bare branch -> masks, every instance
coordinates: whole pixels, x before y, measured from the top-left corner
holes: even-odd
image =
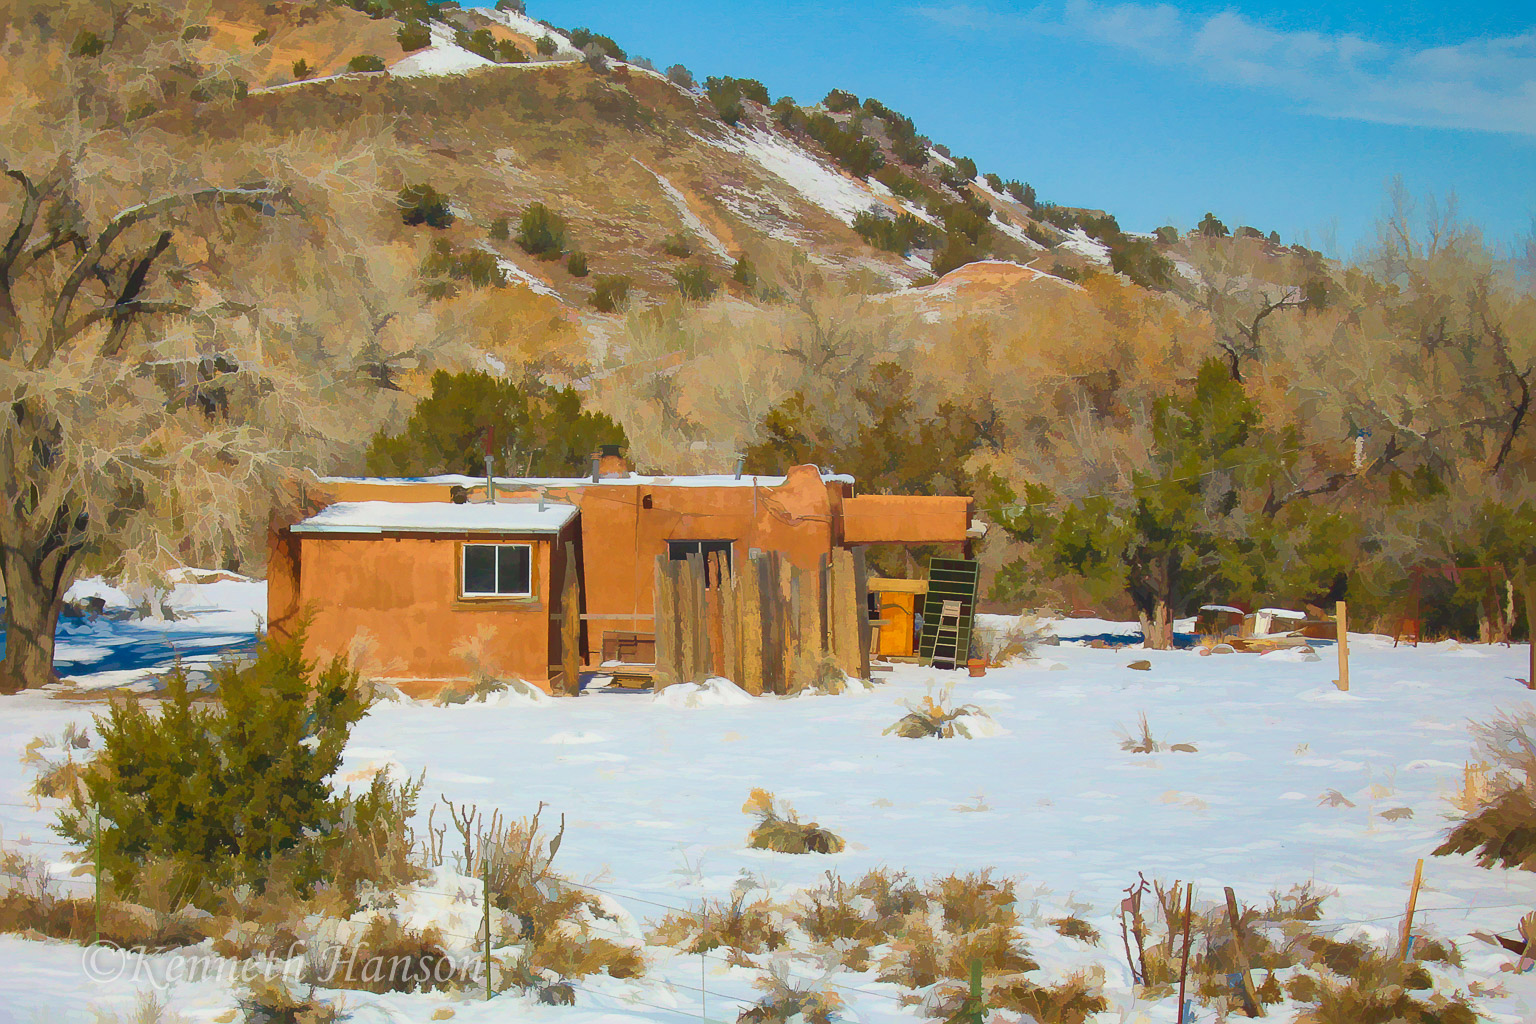
[[[124,232],[138,223],[186,206],[209,201],[226,201],[258,206],[279,201],[291,205],[286,190],[267,187],[248,187],[230,188],[208,187],[188,192],[169,195],[131,207],[118,213],[97,236],[77,262],[60,290],[54,309],[47,338],[29,364],[34,370],[46,365],[67,339],[70,311],[85,280],[99,270],[106,255]]]

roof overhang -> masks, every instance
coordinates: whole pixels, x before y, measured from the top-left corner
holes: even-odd
[[[471,503],[362,501],[337,503],[291,527],[291,532],[302,535],[437,534],[491,536],[557,534],[579,514],[577,507],[568,504],[521,502]]]

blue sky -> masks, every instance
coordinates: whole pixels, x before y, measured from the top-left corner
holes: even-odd
[[[1299,0],[1288,5],[1138,2],[959,0],[751,4],[701,0],[643,3],[610,0],[529,0],[529,14],[566,28],[588,26],[662,67],[681,62],[697,75],[728,74],[761,79],[775,97],[786,94],[808,104],[835,87],[878,98],[915,119],[919,131],[976,160],[980,168],[1033,183],[1043,200],[1110,210],[1130,229],[1193,224],[1209,208],[1230,225],[1247,224],[1342,255],[1373,234],[1390,179],[1399,175],[1414,196],[1456,197],[1461,212],[1506,246],[1531,231],[1536,203],[1536,7],[1529,2],[1465,7],[1448,3]]]

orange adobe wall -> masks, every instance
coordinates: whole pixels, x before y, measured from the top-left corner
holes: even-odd
[[[323,660],[349,651],[357,641],[366,645],[369,675],[398,684],[409,696],[431,696],[449,682],[466,680],[473,674],[465,645],[474,645],[481,664],[498,677],[516,677],[548,688],[550,664],[559,662],[558,626],[550,622],[557,613],[564,570],[563,540],[575,540],[577,518],[560,536],[514,534],[469,538],[475,542],[529,543],[532,547],[531,598],[466,598],[459,597],[460,536],[286,535],[281,538],[282,552],[269,566],[269,604],[274,632],[287,633],[306,608],[310,614],[306,656]],[[289,545],[303,544],[295,575]]]

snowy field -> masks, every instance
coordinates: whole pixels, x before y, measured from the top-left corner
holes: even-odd
[[[488,703],[441,707],[407,702],[381,702],[353,733],[342,776],[354,785],[386,766],[401,775],[426,774],[422,813],[440,794],[523,818],[543,802],[568,821],[555,869],[619,907],[624,928],[729,892],[743,879],[777,897],[822,881],[827,870],[851,880],[880,865],[918,876],[990,868],[1016,878],[1027,943],[1048,977],[1097,964],[1106,973],[1107,1021],[1174,1021],[1174,1000],[1135,1001],[1120,944],[1117,909],[1123,889],[1138,878],[1195,880],[1198,901],[1216,901],[1227,884],[1247,903],[1309,880],[1333,892],[1323,926],[1384,940],[1396,934],[1415,861],[1437,846],[1468,761],[1477,759],[1467,724],[1534,704],[1522,685],[1528,649],[1440,644],[1395,648],[1383,637],[1352,635],[1351,693],[1336,691],[1334,648],[1321,645],[1315,661],[1293,652],[1256,656],[1091,648],[1069,636],[1128,631],[1123,624],[1068,619],[1056,625],[1064,643],[1040,648],[1037,659],[972,679],[962,674],[902,666],[867,693],[787,699],[748,697],[730,688],[675,687],[662,695],[595,693],[574,701],[500,696]],[[644,980],[578,982],[575,1008],[544,1007],[512,994],[487,1003],[435,995],[342,995],[355,1020],[426,1021],[445,1005],[461,1020],[725,1022],[756,997],[752,970],[652,946]],[[58,655],[74,691],[134,684],[175,658],[206,659],[249,643],[264,602],[262,584],[231,581],[178,587],[167,604],[182,617],[170,622],[101,620],[68,626]],[[1459,980],[1503,987],[1477,1003],[1489,1020],[1536,1021],[1536,979],[1499,970],[1512,958],[1469,936],[1476,929],[1507,933],[1536,902],[1536,874],[1479,869],[1466,858],[1428,858],[1417,912],[1428,933],[1457,941],[1467,961]],[[124,1013],[168,959],[88,961],[79,947],[0,936],[0,1022],[93,1021],[97,1010]],[[0,738],[0,837],[8,847],[62,856],[51,822],[59,803],[31,798],[21,752],[31,738],[89,719],[100,703],[35,692],[6,699]],[[746,849],[748,791],[760,785],[849,841],[842,854],[791,856]],[[952,685],[954,701],[980,705],[997,721],[998,734],[974,740],[907,740],[881,734],[913,701]],[[829,979],[846,1001],[842,1019],[872,1024],[923,1019],[897,1001],[898,988],[846,971]],[[190,1021],[227,1021],[235,999],[227,985],[202,982],[170,985],[170,1003]],[[1132,755],[1118,746],[1144,712],[1156,740],[1195,746],[1195,752]],[[1105,935],[1098,948],[1058,935],[1045,921],[1076,909]],[[450,933],[472,932],[473,908],[426,902]],[[820,969],[800,961],[797,972],[820,979]],[[1136,658],[1151,660],[1150,672],[1126,668]]]

